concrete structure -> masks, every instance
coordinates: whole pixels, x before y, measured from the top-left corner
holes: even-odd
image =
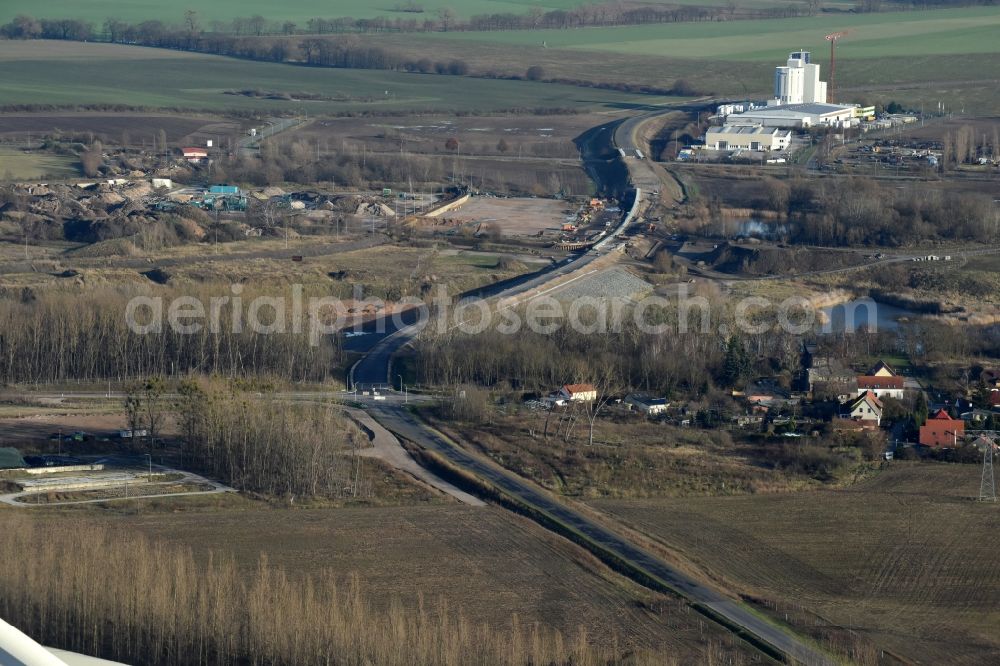
[[[964,437],[965,431],[965,423],[958,419],[953,419],[944,409],[940,409],[921,426],[919,432],[919,444],[927,446],[948,448],[956,446],[960,438]]]
[[[820,80],[820,65],[811,63],[810,52],[801,51],[790,54],[785,66],[776,67],[774,77],[774,97],[768,104],[775,106],[808,103],[818,103],[825,104],[827,100],[827,84]]]
[[[844,417],[871,426],[879,426],[883,410],[883,406],[881,402],[875,394],[869,391],[850,402],[846,407]]]
[[[778,151],[787,149],[791,142],[791,132],[773,127],[764,127],[757,125],[724,125],[726,126],[709,128],[705,136],[705,146],[707,150],[734,150],[738,149],[756,151]]]
[[[562,386],[559,392],[559,397],[569,402],[590,402],[597,399],[597,392],[595,387],[590,384],[571,384]]]
[[[798,103],[772,106],[731,115],[726,120],[732,124],[760,125],[766,127],[807,128],[815,126],[850,127],[857,123],[854,106],[835,105],[822,103]]]

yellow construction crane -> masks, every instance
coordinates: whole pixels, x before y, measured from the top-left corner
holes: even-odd
[[[826,35],[825,39],[830,42],[831,49],[830,70],[827,94],[827,103],[835,103],[835,47],[838,40],[848,35],[848,31],[845,30]]]

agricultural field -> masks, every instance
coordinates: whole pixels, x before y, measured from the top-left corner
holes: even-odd
[[[863,14],[839,13],[806,18],[690,23],[542,31],[466,32],[377,36],[373,42],[418,57],[464,58],[474,71],[494,71],[507,74],[522,74],[528,66],[543,65],[547,77],[631,83],[667,87],[681,79],[698,92],[726,96],[765,96],[773,85],[773,65],[781,64],[791,50],[810,49],[826,80],[829,72],[829,45],[823,36],[842,29],[850,32],[838,45],[837,87],[849,101],[871,103],[897,101],[914,108],[943,101],[958,113],[1000,113],[1000,98],[991,82],[1000,77],[1000,58],[990,56],[1000,50],[995,37],[1000,21],[1000,9],[986,7],[916,12]],[[973,71],[968,68],[971,57],[977,65]]]
[[[0,180],[29,180],[43,178],[66,178],[80,175],[79,162],[75,157],[40,153],[26,152],[17,148],[0,146]]]
[[[491,33],[454,32],[433,35],[437,39],[485,41],[520,46],[535,46],[544,42],[548,49],[573,49],[708,60],[754,60],[769,62],[786,57],[789,50],[801,48],[825,55],[829,52],[825,34],[848,29],[849,35],[839,44],[838,59],[866,59],[890,56],[995,53],[999,48],[995,38],[1000,21],[1000,10],[993,8],[966,9],[900,13],[852,14],[798,18],[743,21],[683,23],[568,30],[506,31]]]
[[[424,0],[414,3],[422,8],[423,12],[410,12],[394,11],[394,7],[406,5],[405,1],[372,4],[363,0],[337,0],[319,3],[314,0],[295,0],[291,2],[276,4],[267,0],[247,0],[242,2],[222,2],[202,4],[196,7],[200,20],[206,23],[217,20],[229,21],[236,17],[259,15],[274,21],[296,21],[304,24],[309,18],[319,17],[328,18],[344,17],[365,18],[380,16],[420,19],[435,16],[438,10],[447,7],[462,17],[495,12],[526,13],[528,6],[517,0],[461,0],[457,3],[444,0]],[[71,0],[47,0],[33,3],[22,0],[6,1],[0,13],[0,21],[6,22],[18,14],[26,14],[41,18],[78,18],[99,24],[111,16],[127,21],[161,20],[170,23],[181,23],[186,6],[159,3],[152,0],[141,0],[130,2],[125,6],[114,0],[98,0],[82,4]],[[544,10],[571,8],[581,3],[576,0],[544,0],[540,5]]]
[[[160,132],[164,133],[168,144],[173,146],[202,144],[205,138],[219,138],[240,134],[243,128],[241,123],[212,116],[184,116],[173,114],[159,114],[79,112],[75,113],[10,113],[0,114],[0,139],[15,145],[31,144],[44,136],[66,137],[89,142],[91,137],[100,140],[106,145],[112,144],[151,149]]]
[[[24,42],[0,41],[0,98],[7,105],[30,104],[73,106],[113,104],[157,108],[312,115],[354,113],[390,113],[429,111],[489,111],[538,108],[609,109],[634,108],[664,102],[670,98],[524,81],[492,80],[383,71],[309,68],[122,45],[38,41]],[[269,94],[287,95],[287,100],[231,93],[250,88]],[[309,92],[310,100],[296,100],[296,93]]]
[[[586,4],[580,0],[545,0],[527,3],[522,0],[421,0],[412,4],[420,8],[419,12],[404,12],[399,9],[409,3],[403,1],[372,4],[361,0],[336,0],[319,4],[314,0],[298,0],[277,4],[263,0],[247,0],[243,2],[219,2],[197,6],[198,16],[203,22],[228,21],[237,16],[261,15],[272,21],[297,21],[303,23],[313,17],[333,18],[338,17],[370,18],[378,16],[422,19],[436,16],[438,11],[445,8],[452,10],[461,19],[480,14],[507,13],[524,14],[533,6],[547,11],[559,9],[567,10]],[[99,23],[112,16],[127,21],[159,20],[178,23],[183,19],[184,6],[159,3],[152,0],[139,0],[131,2],[125,7],[113,0],[97,0],[82,4],[71,0],[46,0],[32,3],[26,0],[8,0],[0,10],[0,21],[5,22],[20,14],[26,14],[41,18],[76,18]],[[776,7],[805,4],[800,0],[748,0],[740,3],[740,7]],[[725,5],[727,0],[682,0],[668,4]],[[848,7],[852,4],[847,0],[826,0],[822,5],[834,7]],[[645,4],[656,4],[656,0]]]
[[[606,114],[582,112],[562,115],[504,114],[472,115],[416,115],[409,117],[375,118],[352,117],[320,118],[297,129],[283,133],[272,140],[282,148],[294,150],[295,144],[303,144],[332,158],[348,153],[358,156],[379,156],[397,166],[405,165],[414,182],[450,178],[496,193],[530,193],[536,195],[550,195],[561,190],[566,194],[581,195],[591,193],[594,185],[582,168],[574,139],[590,128],[607,120]]]
[[[764,606],[810,625],[846,629],[881,648],[914,663],[983,664],[1000,660],[1000,644],[994,630],[1000,618],[994,601],[1000,593],[1000,505],[974,502],[979,490],[980,466],[897,462],[876,477],[846,490],[674,500],[599,500],[591,505],[635,527],[736,591],[766,602]]]
[[[446,603],[450,613],[462,613],[469,621],[507,628],[514,613],[523,627],[536,622],[558,629],[569,639],[583,629],[593,643],[609,647],[612,643],[660,650],[678,663],[704,662],[706,652],[736,657],[732,663],[743,664],[744,647],[731,648],[732,638],[678,602],[643,589],[609,571],[586,552],[522,518],[494,507],[479,508],[454,505],[314,509],[273,507],[237,498],[221,500],[178,498],[172,501],[148,500],[128,510],[112,508],[56,513],[41,509],[49,521],[71,521],[77,526],[97,510],[113,518],[116,528],[144,534],[160,542],[192,549],[198,561],[205,561],[210,552],[216,557],[233,558],[239,568],[252,573],[262,556],[297,580],[331,571],[342,577],[358,574],[375,609],[386,609],[394,598],[410,609],[422,601],[430,609]]]

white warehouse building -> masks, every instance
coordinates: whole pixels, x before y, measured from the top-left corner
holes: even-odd
[[[778,151],[787,149],[791,142],[792,135],[791,131],[772,127],[763,127],[759,125],[725,125],[721,127],[712,127],[707,130],[705,137],[705,149],[710,150],[727,150]]]
[[[820,65],[811,63],[810,52],[800,51],[790,54],[785,66],[779,66],[775,68],[774,84],[774,98],[767,103],[772,106],[809,103],[827,103],[827,83],[820,80]]]
[[[816,126],[849,127],[856,122],[855,107],[820,103],[801,103],[766,107],[728,116],[727,122],[769,127],[806,128]]]

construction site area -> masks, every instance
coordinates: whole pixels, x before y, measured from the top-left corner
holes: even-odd
[[[0,471],[0,503],[24,507],[98,503],[116,500],[230,492],[230,488],[190,472],[177,470],[149,462],[145,464],[138,458],[108,457],[89,457],[85,459],[68,456],[47,455],[43,456],[28,456],[15,463],[21,466]],[[8,456],[18,457],[17,449],[1,449]]]

